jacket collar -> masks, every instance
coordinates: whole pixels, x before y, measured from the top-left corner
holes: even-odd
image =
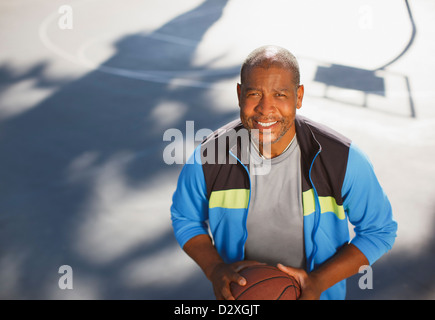
[[[301,154],[305,161],[303,161],[311,164],[315,157],[318,152],[322,149],[320,144],[316,138],[315,135],[311,129],[309,123],[308,125],[309,120],[303,116],[297,115],[295,121],[296,136],[301,150]]]
[[[304,173],[308,177],[309,172],[311,165],[314,160],[316,156],[322,149],[321,145],[316,138],[309,124],[310,120],[305,117],[300,115],[296,115],[295,121],[294,126],[295,124],[296,135],[301,152],[301,156],[302,168]],[[247,155],[248,149],[244,147],[242,147],[232,136],[229,142],[230,150],[237,158],[242,160],[249,159]],[[242,123],[239,121],[234,121],[230,127],[237,132],[244,129]],[[246,161],[242,161],[242,163],[247,164]]]
[[[309,119],[300,115],[296,115],[295,123],[296,135],[301,152],[301,169],[304,177],[303,182],[303,188],[306,189],[310,184],[310,172],[314,160],[322,148],[311,128],[309,123]]]

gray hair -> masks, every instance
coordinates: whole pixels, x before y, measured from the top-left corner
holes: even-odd
[[[300,78],[299,65],[295,56],[290,52],[286,49],[278,46],[268,45],[267,46],[263,46],[256,49],[249,54],[245,60],[242,65],[240,74],[241,78],[241,82],[243,83],[246,75],[246,71],[254,67],[260,67],[268,69],[273,66],[277,66],[291,71],[293,75],[293,81],[295,86],[299,86],[300,82]]]

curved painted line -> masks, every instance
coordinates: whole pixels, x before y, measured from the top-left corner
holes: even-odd
[[[188,71],[170,71],[156,70],[141,72],[115,67],[100,65],[88,59],[85,54],[87,48],[99,39],[92,39],[87,41],[79,47],[77,55],[71,54],[55,45],[50,39],[47,33],[48,28],[59,16],[57,10],[45,18],[38,29],[38,34],[41,41],[45,47],[57,55],[68,61],[86,68],[90,70],[98,71],[113,75],[138,80],[182,86],[202,88],[206,88],[217,87],[212,82],[208,82],[189,79],[185,76],[211,76],[215,75],[226,74],[226,71],[218,70],[203,70],[190,72]],[[198,43],[191,40],[175,36],[156,33],[148,34],[148,36],[161,41],[173,43],[180,45],[184,45],[191,46]],[[82,1],[74,4],[82,4],[88,1]]]

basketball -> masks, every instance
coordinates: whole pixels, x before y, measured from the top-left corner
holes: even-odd
[[[300,295],[300,285],[294,278],[275,267],[266,265],[255,265],[243,269],[238,273],[245,278],[247,282],[245,286],[241,286],[236,283],[231,283],[231,291],[235,300],[297,300]]]

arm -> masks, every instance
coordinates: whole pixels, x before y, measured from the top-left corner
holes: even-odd
[[[370,266],[391,248],[395,241],[397,229],[397,224],[393,217],[391,205],[388,198],[380,184],[377,178],[372,165],[367,156],[356,146],[352,144],[349,151],[349,156],[345,179],[342,186],[343,206],[348,216],[350,223],[354,226],[355,236],[350,242],[361,251],[367,258]]]
[[[392,247],[396,236],[397,224],[393,219],[391,205],[379,183],[369,160],[364,153],[355,146],[351,145],[345,179],[343,183],[342,192],[344,201],[343,206],[351,223],[355,226],[355,236],[350,243],[340,248],[334,256],[308,275],[304,270],[291,268],[280,265],[281,269],[294,276],[300,281],[303,290],[302,299],[309,298],[319,298],[321,293],[338,282],[356,274],[362,265],[371,265],[380,257]]]
[[[234,300],[230,290],[230,283],[235,282],[242,286],[246,285],[246,280],[237,272],[250,265],[260,264],[258,262],[250,261],[241,261],[231,264],[226,264],[222,259],[213,245],[209,235],[199,235],[189,240],[184,246],[183,249],[200,267],[206,276],[212,283],[215,295],[217,299]]]
[[[208,219],[208,203],[206,186],[201,163],[195,162],[196,156],[199,156],[200,148],[198,146],[195,152],[181,170],[176,189],[173,195],[171,209],[171,219],[175,237],[180,246],[183,247],[189,239],[201,234],[208,235],[208,230],[206,222]]]
[[[208,279],[212,282],[215,294],[217,299],[234,299],[230,291],[230,282],[236,282],[243,286],[246,280],[238,274],[239,271],[254,262],[245,261],[237,262],[230,265],[225,263],[218,253],[211,240],[206,223],[208,219],[208,202],[205,182],[201,164],[196,161],[199,157],[200,147],[197,147],[194,153],[182,170],[177,184],[177,188],[173,196],[173,203],[171,207],[171,218],[175,236],[179,244],[190,257],[198,264],[205,274]]]

